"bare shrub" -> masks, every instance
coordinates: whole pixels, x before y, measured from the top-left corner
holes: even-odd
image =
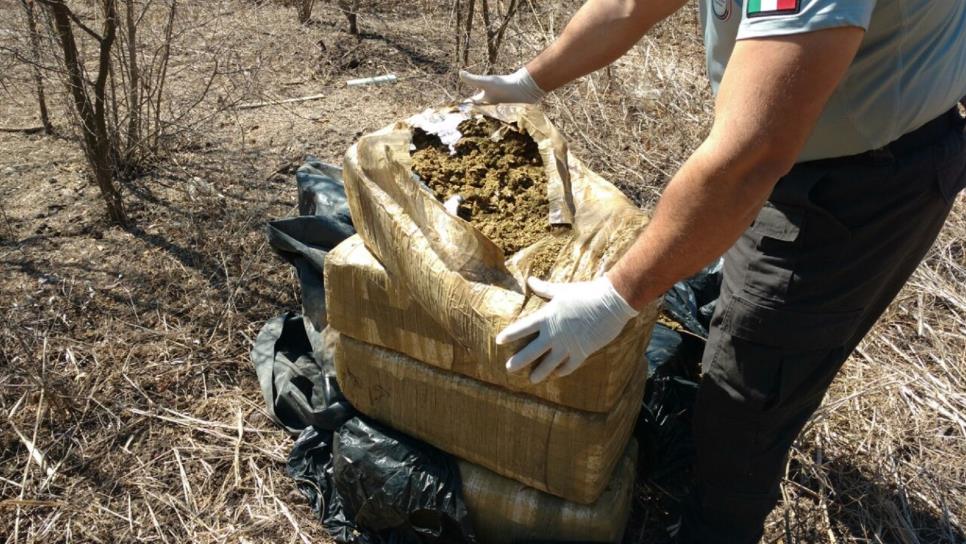
[[[204,81],[196,82],[197,96],[192,100],[174,104],[169,103],[167,89],[172,48],[191,28],[176,29],[183,5],[176,0],[99,0],[95,2],[68,2],[64,0],[36,0],[44,6],[60,66],[45,66],[34,62],[39,95],[42,91],[41,69],[55,73],[63,79],[68,98],[66,106],[71,122],[81,135],[82,146],[95,182],[100,190],[112,222],[122,225],[128,223],[118,182],[131,178],[158,160],[176,135],[182,134],[192,126],[186,117],[208,97],[219,71],[218,56],[213,54],[213,68]],[[92,29],[92,18],[100,26],[99,30]],[[32,2],[21,0],[26,10]],[[35,49],[41,47],[40,40],[34,40]],[[93,45],[94,54],[85,54],[90,50],[89,45]],[[179,72],[188,72],[190,68],[181,67]]]
[[[44,133],[49,135],[53,133],[53,126],[50,120],[46,99],[44,85],[44,80],[40,69],[41,57],[41,49],[37,26],[35,10],[35,5],[33,0],[20,0],[20,4],[24,12],[26,25],[30,44],[30,53],[32,64],[32,70],[35,82],[38,104],[39,113]]]
[[[338,4],[339,8],[347,18],[349,27],[348,29],[350,34],[355,35],[359,34],[357,23],[357,16],[360,0],[339,0]]]
[[[479,16],[483,24],[482,30],[486,48],[486,65],[485,72],[489,73],[496,63],[508,27],[519,7],[519,0],[483,0],[455,0],[454,9],[455,16],[456,56],[457,60],[462,59],[462,66],[468,65],[470,52],[474,18],[478,8]]]
[[[62,0],[41,0],[49,12],[62,49],[64,63],[67,73],[67,84],[82,135],[85,154],[97,185],[106,204],[109,218],[117,224],[126,225],[127,219],[120,192],[115,184],[112,158],[118,155],[113,138],[109,131],[107,121],[107,87],[111,66],[111,50],[117,38],[117,18],[116,5],[113,0],[105,0],[101,5],[103,12],[103,29],[100,34],[84,24]],[[94,83],[88,80],[74,33],[75,25],[93,38],[98,44],[98,67]]]
[[[360,0],[337,0],[337,7],[347,18],[349,33],[357,36],[359,33],[357,21],[358,17],[358,11]],[[304,25],[308,24],[312,22],[312,16],[316,2],[313,0],[294,0],[294,4],[296,8],[299,22]]]
[[[307,24],[311,18],[315,0],[298,0],[296,6],[298,15],[298,19],[301,24]]]

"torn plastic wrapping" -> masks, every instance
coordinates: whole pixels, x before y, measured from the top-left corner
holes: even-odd
[[[538,253],[538,242],[508,257],[472,224],[450,214],[437,198],[413,176],[410,152],[413,127],[405,120],[360,138],[346,153],[344,164],[346,188],[350,209],[364,244],[391,277],[439,323],[439,327],[470,353],[474,369],[466,369],[466,375],[480,380],[503,367],[507,359],[524,345],[524,341],[497,347],[494,336],[509,323],[540,308],[546,302],[525,292],[525,277]],[[526,132],[537,144],[547,176],[549,210],[548,225],[570,224],[572,233],[556,256],[547,277],[551,281],[580,281],[599,276],[618,260],[649,219],[613,185],[589,169],[568,151],[566,143],[540,109],[527,105],[461,106],[456,115],[486,115]],[[657,304],[653,304],[631,320],[616,340],[592,356],[574,373],[556,380],[553,401],[593,412],[608,412],[619,400],[619,394],[632,379],[636,361],[646,345],[647,334],[657,317]],[[507,388],[549,400],[546,390],[532,384],[523,372],[505,378]],[[437,113],[444,116],[453,108],[440,108]]]

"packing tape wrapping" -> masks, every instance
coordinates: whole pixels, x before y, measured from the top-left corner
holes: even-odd
[[[603,494],[593,504],[585,505],[569,502],[525,486],[466,461],[459,462],[463,493],[479,541],[488,544],[511,544],[515,542],[582,542],[617,543],[621,541],[630,513],[634,487],[637,459],[637,444],[633,439],[626,449]]]
[[[500,249],[471,224],[449,214],[427,187],[417,181],[412,172],[410,150],[412,127],[405,120],[363,137],[346,152],[344,165],[346,191],[354,223],[364,243],[389,274],[458,345],[466,349],[476,369],[462,367],[458,372],[569,406],[600,412],[609,411],[619,399],[618,394],[632,378],[658,313],[658,300],[646,307],[610,345],[590,356],[581,368],[549,389],[531,385],[524,375],[487,379],[503,373],[506,360],[524,345],[525,341],[497,347],[494,336],[511,322],[540,308],[544,301],[525,292],[524,283],[532,248],[525,248],[507,260]],[[572,233],[550,270],[549,281],[580,281],[596,278],[616,263],[649,220],[614,186],[587,168],[567,150],[565,142],[539,108],[525,105],[463,106],[464,115],[489,115],[527,131],[537,143],[548,175],[549,223],[569,223]],[[410,353],[422,359],[423,353]]]
[[[545,402],[429,366],[404,355],[341,335],[336,342],[335,363],[339,384],[350,403],[362,413],[459,457],[534,488],[570,501],[585,504],[593,503],[602,493],[631,436],[641,405],[645,381],[646,360],[640,356],[632,379],[612,410],[607,414],[580,411]]]
[[[612,369],[606,372],[578,370],[575,378],[550,379],[538,384],[531,384],[525,372],[509,374],[503,366],[478,364],[470,352],[445,331],[443,327],[419,305],[405,287],[390,277],[384,268],[366,248],[360,237],[352,236],[328,254],[325,265],[325,279],[328,319],[333,328],[350,337],[398,352],[435,367],[555,403],[582,410],[604,412],[612,408],[625,390],[633,364],[627,369]],[[627,343],[612,344],[607,349],[616,364],[625,364],[625,358],[616,356],[618,349],[626,349],[639,355],[648,343],[650,329],[636,338],[629,338]]]

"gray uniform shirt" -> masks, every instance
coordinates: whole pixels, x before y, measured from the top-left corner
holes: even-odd
[[[867,30],[859,51],[843,80],[834,93],[800,156],[799,161],[851,155],[881,147],[916,129],[954,106],[966,93],[966,0],[700,0],[700,11],[712,88],[716,94],[736,40],[794,34],[835,27],[856,26]]]

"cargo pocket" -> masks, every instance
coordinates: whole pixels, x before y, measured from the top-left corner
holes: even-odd
[[[737,244],[738,250],[747,264],[744,274],[743,291],[766,300],[776,302],[784,301],[788,292],[796,262],[800,235],[805,217],[805,209],[798,207],[768,202],[760,211],[755,221]]]
[[[854,335],[863,316],[864,311],[809,313],[780,308],[765,307],[737,296],[721,302],[726,305],[709,342],[709,349],[715,350],[707,370],[737,400],[741,402],[747,415],[769,418],[771,412],[813,401],[816,395],[824,394],[827,378],[834,374],[847,356],[848,344]]]

